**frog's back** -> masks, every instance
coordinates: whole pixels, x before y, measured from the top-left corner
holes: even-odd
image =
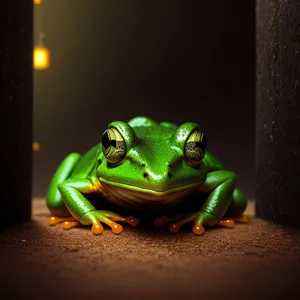
[[[138,138],[145,139],[166,139],[171,137],[173,133],[177,130],[178,126],[176,124],[169,122],[163,122],[159,123],[147,117],[141,117],[136,117],[130,120],[128,123],[134,130]]]

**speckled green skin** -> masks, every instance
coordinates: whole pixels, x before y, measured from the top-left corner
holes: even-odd
[[[114,213],[99,210],[84,196],[91,193],[98,194],[117,205],[135,211],[141,210],[146,206],[149,211],[176,206],[186,200],[190,194],[196,192],[207,196],[200,210],[183,219],[183,224],[191,221],[206,226],[213,226],[226,215],[237,217],[241,216],[246,207],[246,201],[242,193],[235,186],[237,177],[235,173],[224,169],[222,165],[212,154],[207,151],[200,165],[196,167],[190,165],[185,157],[184,146],[191,133],[200,127],[195,123],[186,123],[180,126],[168,122],[158,123],[146,117],[137,117],[127,123],[119,121],[111,123],[108,127],[117,129],[126,143],[126,155],[122,161],[114,165],[109,164],[99,143],[82,156],[77,153],[72,153],[63,161],[54,175],[48,191],[47,206],[54,215],[60,217],[66,217],[71,215],[83,225],[95,224],[95,218],[106,223],[106,218],[113,220],[119,220]]]

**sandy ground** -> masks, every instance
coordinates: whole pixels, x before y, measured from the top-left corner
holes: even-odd
[[[99,236],[94,236],[88,228],[75,228],[68,231],[63,230],[60,225],[49,226],[47,222],[49,215],[44,201],[34,200],[33,205],[33,216],[32,221],[6,229],[1,229],[0,242],[1,295],[9,293],[12,299],[37,296],[41,299],[78,299],[82,298],[101,299],[109,297],[120,299],[227,299],[300,299],[300,232],[289,228],[273,224],[269,222],[253,218],[250,224],[238,224],[232,229],[218,227],[207,230],[203,236],[196,236],[188,228],[176,234],[169,233],[167,229],[142,229],[126,227],[120,235],[113,234],[108,228]],[[250,202],[247,213],[254,216],[254,204]]]

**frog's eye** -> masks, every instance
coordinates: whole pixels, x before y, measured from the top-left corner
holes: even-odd
[[[122,161],[125,156],[126,152],[126,145],[124,140],[122,136],[117,129],[113,128],[109,128],[103,133],[102,140],[102,150],[105,156],[108,163],[112,164],[116,164]]]
[[[200,165],[204,157],[207,143],[207,140],[203,133],[198,130],[196,130],[191,133],[185,144],[185,156],[187,161],[191,166],[196,167]]]

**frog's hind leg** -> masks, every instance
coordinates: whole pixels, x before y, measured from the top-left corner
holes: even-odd
[[[240,190],[235,188],[233,194],[232,200],[228,208],[227,212],[221,221],[218,222],[218,225],[231,228],[232,227],[233,227],[235,222],[238,223],[248,223],[249,221],[248,217],[244,215],[244,211],[246,210],[247,204],[246,198],[244,196]]]
[[[81,157],[81,155],[77,153],[72,153],[67,156],[59,166],[54,175],[49,187],[47,195],[47,199],[46,203],[49,210],[53,215],[49,220],[49,224],[53,225],[59,223],[63,223],[63,228],[68,228],[76,226],[79,226],[79,223],[73,218],[68,210],[65,205],[58,187],[59,184],[69,178],[76,165],[77,165]]]

